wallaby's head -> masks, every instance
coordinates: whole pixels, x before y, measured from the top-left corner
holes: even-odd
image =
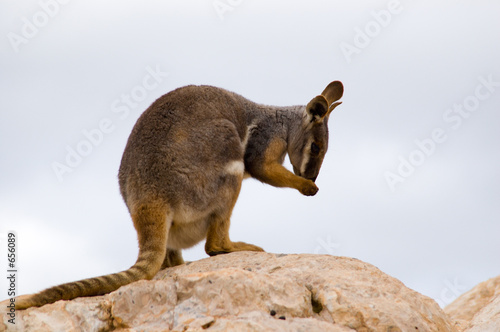
[[[315,181],[319,173],[323,160],[328,148],[328,119],[330,114],[334,108],[342,103],[337,101],[343,96],[343,84],[339,81],[334,81],[327,86],[321,95],[317,96],[310,101],[305,108],[300,125],[296,126],[290,134],[290,140],[288,150],[289,157],[296,175]]]

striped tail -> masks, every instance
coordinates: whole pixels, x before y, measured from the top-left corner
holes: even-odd
[[[166,244],[168,236],[166,226],[166,213],[164,209],[157,205],[148,204],[140,206],[135,213],[131,213],[134,225],[138,233],[139,247],[139,254],[136,263],[129,269],[118,273],[101,276],[68,283],[53,287],[32,295],[19,297],[16,301],[16,310],[22,310],[31,307],[38,307],[61,300],[70,300],[78,297],[82,297],[102,295],[109,293],[127,284],[143,279],[152,279],[160,269],[166,254]]]

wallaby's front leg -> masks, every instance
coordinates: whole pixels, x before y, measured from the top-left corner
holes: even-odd
[[[286,152],[286,143],[281,139],[273,139],[265,151],[263,160],[261,164],[252,167],[252,176],[261,181],[276,187],[287,187],[296,189],[304,195],[309,196],[315,195],[319,189],[318,188],[313,181],[296,175],[291,172],[281,165],[279,161],[281,156]]]
[[[263,168],[262,180],[266,183],[276,187],[287,187],[296,189],[304,195],[308,196],[312,196],[316,194],[319,189],[312,180],[306,179],[302,177],[298,176],[294,174],[278,163],[276,162],[272,163],[264,164],[262,170]]]

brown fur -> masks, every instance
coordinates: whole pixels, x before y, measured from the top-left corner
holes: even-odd
[[[138,235],[139,253],[136,263],[129,269],[118,273],[69,283],[53,287],[36,294],[17,298],[16,309],[22,309],[77,297],[107,294],[126,284],[142,279],[151,279],[160,269],[183,264],[181,249],[191,247],[206,238],[205,251],[210,255],[246,250],[263,251],[260,247],[242,242],[232,242],[229,237],[230,218],[245,176],[251,176],[272,186],[294,188],[304,195],[315,195],[318,190],[315,182],[328,146],[328,130],[327,123],[330,112],[338,105],[343,92],[343,85],[337,81],[329,84],[320,96],[315,97],[307,106],[277,107],[256,104],[232,92],[209,86],[188,86],[173,91],[159,98],[141,115],[133,129],[123,155],[118,175],[121,193],[128,208]],[[288,152],[295,173],[287,170],[282,164]]]

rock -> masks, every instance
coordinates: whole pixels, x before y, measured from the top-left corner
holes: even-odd
[[[14,331],[111,331],[305,331],[456,331],[444,313],[434,301],[406,287],[399,281],[385,274],[373,266],[356,259],[323,255],[280,255],[252,252],[239,252],[204,259],[161,271],[153,280],[133,283],[104,296],[63,301],[41,307],[16,312],[16,326],[7,323],[7,318],[3,319],[4,328]]]
[[[469,291],[463,294],[445,308],[444,310],[448,315],[459,331],[470,332],[496,332],[500,331],[500,276],[488,280],[479,284]]]

